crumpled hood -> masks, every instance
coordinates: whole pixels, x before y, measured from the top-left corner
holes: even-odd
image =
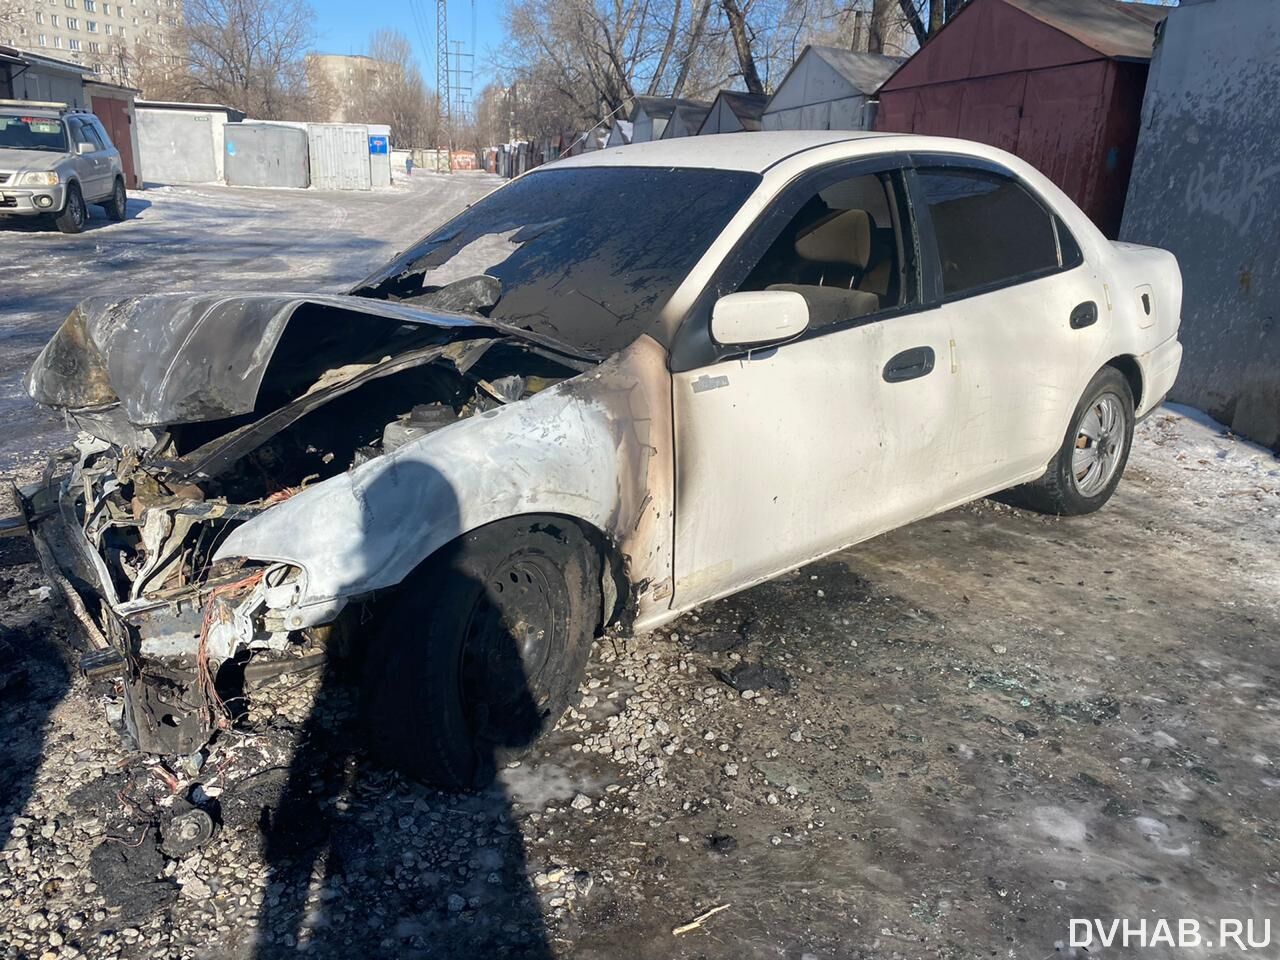
[[[25,386],[32,399],[45,406],[74,412],[100,410],[120,404],[129,423],[141,428],[220,419],[252,413],[265,371],[289,321],[303,305],[331,306],[346,312],[441,327],[474,327],[490,325],[477,318],[416,308],[399,303],[341,295],[279,293],[273,294],[175,293],[117,299],[92,297],[75,308],[40,354],[26,377]]]

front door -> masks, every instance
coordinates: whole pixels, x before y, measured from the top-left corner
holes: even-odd
[[[800,339],[769,348],[725,354],[673,374],[677,483],[674,605],[683,608],[734,591],[813,558],[927,514],[953,499],[966,482],[950,466],[958,442],[954,420],[959,391],[951,360],[951,330],[945,312],[921,308],[914,227],[907,212],[902,175],[894,169],[841,178],[824,177],[816,190],[799,186],[780,202],[789,211],[780,228],[759,228],[761,257],[740,257],[746,279],[717,288],[720,294],[741,290],[786,289],[801,293],[810,309],[810,328]]]

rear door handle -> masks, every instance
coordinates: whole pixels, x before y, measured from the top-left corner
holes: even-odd
[[[1069,322],[1072,329],[1081,329],[1093,325],[1098,319],[1097,303],[1093,301],[1087,301],[1076,306],[1071,313]]]
[[[890,383],[901,382],[925,376],[933,370],[935,363],[935,352],[931,347],[923,346],[903,351],[891,358],[885,366],[883,372],[883,379]]]

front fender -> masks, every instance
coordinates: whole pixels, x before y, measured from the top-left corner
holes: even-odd
[[[659,602],[667,595],[658,585],[670,578],[672,470],[670,387],[663,348],[647,336],[590,371],[515,403],[460,421],[305,490],[232,531],[214,559],[237,557],[294,564],[305,572],[298,606],[331,606],[333,601],[396,585],[433,552],[460,535],[500,519],[530,513],[558,513],[583,520],[605,533],[622,552],[632,583],[652,586],[650,602]]]

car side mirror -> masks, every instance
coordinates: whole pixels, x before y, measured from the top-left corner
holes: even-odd
[[[76,151],[78,155],[83,155],[95,152],[97,146],[91,143],[78,142],[76,146]]]
[[[723,346],[745,346],[773,343],[794,338],[805,331],[810,323],[808,306],[802,295],[793,291],[767,290],[733,293],[720,298],[713,307],[711,321],[711,334],[714,341]]]

